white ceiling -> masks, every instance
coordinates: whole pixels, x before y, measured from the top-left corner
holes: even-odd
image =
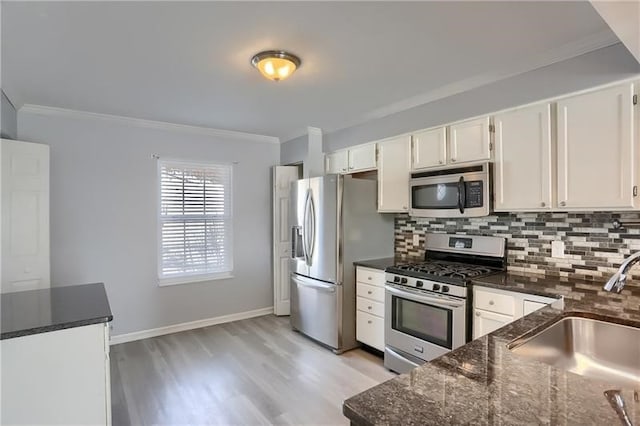
[[[588,2],[262,2],[2,2],[2,87],[15,105],[34,104],[276,136],[283,141],[305,133],[308,125],[330,131],[400,110],[618,42],[615,36]],[[302,57],[302,68],[287,81],[276,83],[265,80],[248,64],[253,53],[273,48],[290,50]]]

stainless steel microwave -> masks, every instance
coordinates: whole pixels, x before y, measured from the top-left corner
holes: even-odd
[[[478,217],[490,215],[491,192],[490,171],[490,163],[486,162],[467,166],[412,173],[410,183],[410,207],[409,212],[410,216],[427,217]]]

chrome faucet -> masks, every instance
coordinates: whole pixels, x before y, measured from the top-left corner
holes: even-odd
[[[614,291],[617,293],[621,292],[626,282],[628,270],[636,263],[640,261],[640,251],[631,255],[623,262],[618,270],[607,282],[604,286],[604,290],[609,291]]]

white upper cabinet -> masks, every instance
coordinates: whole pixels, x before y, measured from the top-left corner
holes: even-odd
[[[348,158],[349,172],[363,171],[368,170],[375,169],[377,165],[376,156],[376,143],[368,144],[356,146],[348,150]]]
[[[553,207],[552,196],[553,188],[554,152],[551,119],[551,103],[546,103],[494,115],[495,139],[494,189],[496,211],[534,210],[549,210]]]
[[[412,135],[412,147],[413,147],[411,168],[413,170],[444,165],[447,158],[447,148],[446,127],[438,127],[440,128],[431,129],[419,132]]]
[[[409,200],[409,180],[411,157],[411,136],[406,135],[378,142],[379,157],[378,166],[378,212],[407,212]]]
[[[634,208],[634,201],[635,172],[637,151],[634,132],[633,102],[634,84],[624,84],[617,86],[561,100],[557,104],[558,148],[558,209],[606,210]]]
[[[485,117],[453,124],[449,126],[449,133],[450,137],[449,144],[449,162],[454,164],[459,163],[485,160],[489,160],[491,156],[490,147],[490,117]]]
[[[331,153],[325,155],[325,170],[326,174],[333,174],[348,173],[348,150],[342,150]]]
[[[376,143],[370,143],[326,154],[325,159],[325,174],[346,174],[376,169],[377,164],[376,153]]]

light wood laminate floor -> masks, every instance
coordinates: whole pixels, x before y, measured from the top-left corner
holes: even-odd
[[[111,347],[111,368],[113,425],[202,425],[206,424],[237,425],[271,424],[318,425],[349,424],[342,414],[342,400],[395,376],[382,366],[382,359],[358,349],[337,355],[300,334],[291,330],[288,317],[268,316],[261,317],[117,345]]]

